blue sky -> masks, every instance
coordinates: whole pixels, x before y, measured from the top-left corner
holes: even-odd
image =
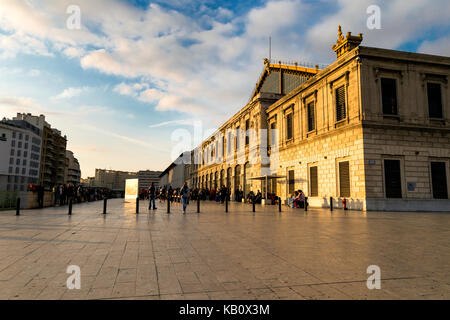
[[[119,170],[163,169],[170,164],[177,142],[172,140],[172,134],[181,128],[191,131],[194,121],[201,121],[204,130],[212,130],[245,105],[263,66],[262,59],[268,56],[268,37],[272,36],[274,58],[328,64],[335,60],[331,47],[337,36],[337,25],[341,24],[345,32],[364,33],[363,45],[450,56],[450,0],[433,0],[433,7],[425,0],[358,1],[344,0],[259,0],[255,1],[171,0],[167,1],[117,0],[76,1],[81,11],[81,30],[70,30],[65,26],[69,15],[65,11],[72,1],[30,0],[3,0],[0,9],[0,116],[11,117],[18,111],[46,115],[48,122],[68,136],[68,147],[80,160],[83,177],[93,175],[95,168],[111,168]],[[381,30],[369,30],[366,25],[367,17],[366,8],[375,3],[381,8]]]

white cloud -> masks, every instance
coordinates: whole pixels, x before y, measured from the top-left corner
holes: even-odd
[[[64,90],[64,91],[54,97],[51,98],[57,100],[64,99],[68,99],[79,96],[84,92],[90,91],[93,88],[87,87],[71,87]]]
[[[450,36],[446,36],[448,37],[443,37],[433,41],[424,41],[421,45],[418,50],[418,52],[432,54],[444,56],[450,56]]]
[[[246,103],[262,67],[262,59],[268,55],[268,37],[272,36],[274,58],[326,63],[336,59],[330,47],[336,41],[337,25],[341,24],[345,32],[364,33],[364,45],[393,48],[425,35],[430,28],[449,27],[450,0],[434,0],[432,8],[427,0],[410,0],[406,6],[404,0],[383,1],[379,0],[330,0],[315,2],[300,0],[270,0],[240,16],[223,8],[211,9],[201,0],[188,2],[177,0],[169,1],[173,8],[189,7],[198,9],[201,14],[201,19],[190,17],[176,10],[170,10],[153,3],[145,10],[140,10],[121,1],[103,0],[90,1],[82,0],[77,1],[82,9],[82,30],[66,30],[64,12],[70,0],[57,1],[41,0],[38,7],[33,1],[2,0],[0,11],[0,29],[8,31],[0,35],[0,58],[12,58],[20,52],[29,54],[50,55],[57,50],[73,60],[78,58],[83,69],[94,69],[106,74],[127,78],[113,89],[116,93],[132,97],[159,111],[177,111],[196,115],[215,122],[238,110]],[[366,8],[373,3],[381,7],[382,30],[369,31],[366,26]],[[424,42],[419,50],[448,54],[447,37],[431,42]],[[81,94],[80,88],[69,88],[56,97],[69,98]],[[325,5],[331,8],[322,14]]]

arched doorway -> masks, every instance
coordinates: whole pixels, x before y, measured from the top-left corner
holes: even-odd
[[[225,171],[223,168],[220,173],[220,187],[223,187],[224,185],[224,181]]]
[[[232,173],[232,169],[230,166],[227,170],[227,179],[226,184],[227,188],[231,191],[231,181]]]
[[[244,178],[243,185],[244,197],[246,197],[251,190],[250,174],[250,170],[251,166],[249,162],[247,162],[244,166]]]
[[[218,188],[219,176],[218,178],[219,172],[217,171],[215,172],[214,183],[214,189],[217,190]]]
[[[238,165],[235,168],[235,190],[237,190],[241,187],[240,183],[241,167],[242,166]]]
[[[210,190],[213,189],[214,185],[213,184],[213,174],[211,171],[210,176],[210,184],[209,188]]]

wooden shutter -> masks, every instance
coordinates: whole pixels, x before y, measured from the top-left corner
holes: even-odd
[[[292,113],[290,114],[288,114],[286,118],[287,127],[287,131],[286,136],[288,140],[292,138],[293,134],[292,117]]]
[[[315,113],[314,102],[312,102],[307,105],[308,119],[308,132],[314,130],[315,130]]]
[[[382,96],[383,114],[388,115],[397,115],[397,95],[396,80],[394,79],[386,78],[382,78],[381,81]]]
[[[340,86],[342,87],[337,88],[335,92],[336,98],[336,121],[340,121],[346,118],[346,111],[345,92],[345,86]]]
[[[437,83],[427,83],[427,93],[428,99],[429,113],[429,117],[432,118],[439,118],[437,119],[443,118],[442,106],[442,102],[441,85]]]
[[[294,193],[295,191],[295,174],[294,170],[291,170],[288,172],[289,176],[289,193],[290,195]]]
[[[401,177],[400,160],[384,160],[385,177],[385,181],[386,197],[389,198],[402,198]]]
[[[340,192],[340,196],[343,197],[350,197],[350,178],[349,163],[350,162],[346,161],[344,162],[340,162],[339,165],[339,176]]]
[[[318,195],[318,170],[317,166],[313,166],[315,167],[310,167],[310,196],[313,197],[317,197]]]
[[[445,162],[431,162],[432,190],[433,188],[433,198],[438,199],[448,199],[447,178],[446,171]]]

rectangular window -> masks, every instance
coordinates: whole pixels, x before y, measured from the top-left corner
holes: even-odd
[[[276,144],[276,131],[275,133],[276,127],[276,123],[274,122],[275,123],[271,123],[270,128],[270,139],[269,146],[271,146],[275,144]]]
[[[11,142],[11,146],[14,147],[15,147],[16,143],[15,145],[15,140],[12,140]]]
[[[249,133],[248,131],[250,128],[249,129],[250,125],[249,120],[248,118],[245,122],[245,133],[246,135],[245,140],[245,144],[248,145],[249,145]]]
[[[227,143],[228,147],[227,150],[228,148],[228,154],[231,153],[231,132],[229,132],[228,135]]]
[[[289,177],[289,194],[292,195],[295,191],[295,174],[294,170],[290,170],[288,173]]]
[[[14,164],[14,158],[11,157],[10,160],[9,164],[12,165]]]
[[[293,124],[292,113],[291,113],[286,116],[286,139],[288,140],[292,139],[293,135]]]
[[[385,182],[386,198],[402,198],[401,175],[400,160],[384,160]]]
[[[340,193],[340,197],[350,197],[350,178],[349,161],[344,161],[346,162],[340,162],[339,165],[339,179]]]
[[[337,122],[342,120],[346,118],[346,104],[345,99],[346,101],[345,92],[345,86],[341,86],[335,90],[336,108],[336,120]]]
[[[396,79],[388,78],[381,78],[382,101],[383,113],[385,115],[398,115],[397,98],[397,90]]]
[[[441,85],[437,83],[429,83],[428,81],[427,86],[427,95],[428,99],[429,115],[430,118],[435,118],[439,119],[443,118],[443,111],[442,100]]]
[[[236,150],[239,150],[240,144],[240,127],[237,127],[236,132]]]
[[[444,162],[431,162],[431,173],[432,183],[433,199],[448,199],[448,188],[447,184],[446,163]]]
[[[29,141],[29,135],[26,135],[25,138],[26,141]]]
[[[313,197],[317,197],[318,195],[318,167],[316,166],[312,167],[310,167],[310,196]]]
[[[307,106],[308,125],[308,132],[315,130],[315,111],[314,102],[310,102]]]

